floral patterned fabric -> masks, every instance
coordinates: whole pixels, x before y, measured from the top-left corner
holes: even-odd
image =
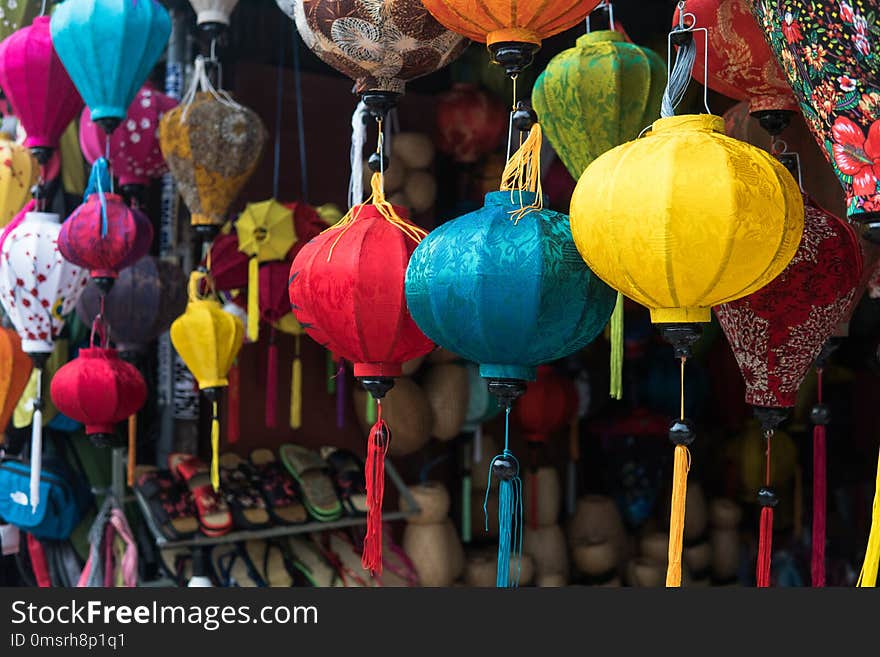
[[[754,406],[773,407],[791,407],[795,406],[798,389],[821,348],[848,309],[861,276],[862,260],[857,236],[845,222],[822,210],[807,199],[803,236],[797,252],[785,270],[768,285],[744,298],[715,307],[715,313],[732,348],[746,385],[746,402]]]
[[[826,153],[847,194],[848,215],[854,220],[867,220],[880,216],[880,64],[880,26],[877,22],[876,4],[867,0],[753,0],[753,10],[789,80],[815,138]]]
[[[305,44],[320,58],[355,81],[355,92],[380,91],[403,93],[405,82],[438,70],[452,61],[465,49],[467,42],[462,36],[444,28],[431,16],[419,0],[291,0],[277,3],[293,19]]]

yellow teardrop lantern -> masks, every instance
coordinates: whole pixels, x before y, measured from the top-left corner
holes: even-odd
[[[36,182],[39,171],[39,166],[31,154],[29,149],[15,142],[6,133],[0,133],[0,227],[5,226],[22,208],[31,195],[31,189]]]
[[[618,147],[597,158],[582,174],[571,201],[571,224],[575,244],[589,267],[608,284],[651,310],[652,323],[690,323],[711,321],[711,307],[743,297],[761,288],[782,272],[797,250],[803,230],[804,206],[798,186],[784,166],[763,150],[725,136],[723,118],[712,115],[682,115],[657,120],[646,136]]]
[[[227,375],[242,345],[244,334],[244,327],[240,319],[224,311],[219,301],[210,294],[202,295],[199,289],[202,282],[209,282],[204,273],[193,272],[190,277],[189,292],[189,302],[185,312],[171,324],[170,337],[175,348],[196,379],[201,390],[212,403],[213,410],[211,440],[212,448],[211,481],[215,491],[219,486],[219,412],[218,407],[219,389],[229,386]]]
[[[249,340],[254,341],[258,340],[260,315],[259,304],[259,263],[284,259],[297,239],[294,226],[292,210],[273,199],[261,202],[248,204],[235,223],[235,229],[238,237],[239,251],[249,256],[248,283],[248,316],[247,335]]]
[[[696,437],[691,422],[684,417],[684,364],[699,333],[694,324],[711,322],[711,307],[748,295],[766,285],[782,272],[797,251],[803,230],[804,208],[798,185],[784,166],[763,150],[724,135],[723,118],[708,114],[673,116],[657,120],[647,135],[613,149],[594,160],[581,175],[572,198],[570,215],[574,241],[585,262],[604,282],[650,309],[652,323],[659,324],[681,361],[681,389],[680,418],[670,426],[669,436],[675,447],[666,586],[680,586],[683,531],[690,454],[687,447]]]

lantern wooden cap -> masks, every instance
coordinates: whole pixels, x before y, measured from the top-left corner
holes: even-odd
[[[720,116],[709,114],[688,114],[686,115],[674,116],[659,119],[652,124],[652,131],[653,133],[669,130],[697,130],[715,132],[725,135],[725,128],[724,119]]]

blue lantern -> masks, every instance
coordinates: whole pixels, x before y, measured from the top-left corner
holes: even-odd
[[[499,381],[535,380],[537,365],[565,357],[589,344],[608,323],[617,295],[584,264],[573,242],[568,216],[546,209],[520,210],[535,203],[536,193],[523,191],[500,191],[487,194],[482,208],[444,224],[430,233],[413,252],[406,274],[406,293],[409,310],[418,327],[434,342],[463,357],[480,364],[480,375],[490,380],[490,387],[497,391]]]
[[[156,0],[66,0],[58,5],[52,16],[50,26],[53,45],[71,79],[90,110],[92,119],[110,134],[126,115],[127,109],[164,50],[171,33],[171,19],[166,9]]]
[[[503,403],[505,414],[505,449],[491,461],[490,476],[499,480],[499,536],[496,587],[516,586],[519,571],[510,556],[522,554],[522,510],[520,464],[509,448],[509,418],[512,401],[525,391],[526,381],[536,379],[536,365],[565,357],[590,343],[608,322],[616,301],[616,294],[586,267],[573,242],[568,216],[544,208],[548,201],[534,192],[516,189],[488,193],[483,207],[440,226],[423,239],[410,258],[405,283],[408,308],[417,325],[432,341],[480,365],[480,375],[489,380],[489,389]],[[483,507],[486,514],[489,489]]]

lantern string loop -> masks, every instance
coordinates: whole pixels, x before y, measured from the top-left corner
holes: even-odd
[[[602,0],[586,17],[585,21],[586,23],[586,33],[591,34],[591,22],[590,18],[591,14],[601,9],[607,10],[609,24],[609,29],[612,31],[616,31],[614,16],[613,4],[611,0]]]
[[[191,106],[198,92],[210,93],[218,102],[237,110],[245,109],[238,103],[224,90],[215,86],[211,81],[207,73],[206,58],[199,54],[195,60],[191,83],[181,102],[183,109],[180,116],[180,122],[185,123]],[[211,60],[213,64],[219,67],[219,61]]]
[[[679,15],[679,24],[669,33],[667,41],[668,50],[667,55],[667,61],[673,65],[670,71],[668,67],[668,82],[662,98],[661,111],[661,117],[667,118],[675,115],[675,110],[682,101],[692,76],[693,68],[696,60],[697,50],[693,32],[702,32],[704,37],[704,54],[703,99],[706,113],[711,114],[708,103],[708,29],[696,27],[696,17],[692,14],[685,12],[685,2],[681,1],[678,3]],[[672,50],[673,44],[678,48],[673,63]]]
[[[363,207],[370,204],[374,205],[381,216],[401,231],[405,236],[418,243],[427,235],[427,231],[412,223],[400,217],[392,204],[386,200],[384,193],[383,176],[379,171],[371,176],[371,196],[362,204],[358,204],[349,209],[339,222],[326,230],[340,230],[328,251],[327,261],[332,257],[334,248],[344,234],[358,218]]]

